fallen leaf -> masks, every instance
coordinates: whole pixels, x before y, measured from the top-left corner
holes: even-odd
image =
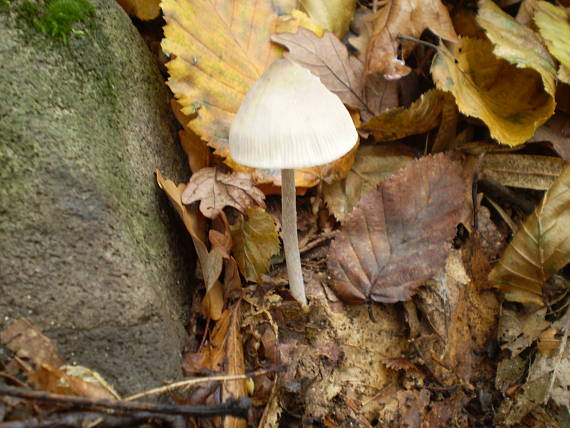
[[[160,188],[165,191],[171,203],[181,218],[185,226],[192,238],[196,251],[206,289],[206,296],[216,283],[221,273],[223,264],[223,256],[220,248],[214,248],[210,252],[205,244],[206,240],[205,225],[203,219],[200,214],[190,209],[182,203],[182,195],[186,186],[184,184],[176,185],[170,180],[162,178],[160,171],[156,170],[157,182]],[[207,306],[213,308],[213,302],[208,301]],[[211,296],[207,299],[214,299],[215,290]],[[214,317],[217,312],[211,312],[210,315]],[[218,301],[217,306],[220,306]]]
[[[563,170],[567,163],[563,160],[555,157],[549,156],[514,154],[488,154],[483,159],[481,167],[481,171],[504,186],[508,186],[528,189],[541,190],[548,190],[553,183]]]
[[[232,251],[242,274],[249,281],[257,282],[261,280],[261,275],[268,271],[270,258],[274,255],[278,253],[280,246],[275,222],[272,216],[260,207],[252,207],[247,210],[247,217],[244,221],[241,217],[236,224],[231,226],[232,236],[234,243]]]
[[[369,300],[388,303],[408,300],[414,293],[416,288],[435,274],[443,267],[451,238],[455,235],[455,227],[463,218],[464,183],[461,177],[461,165],[442,155],[437,155],[423,158],[410,164],[389,180],[382,182],[377,189],[364,196],[349,216],[345,219],[330,248],[328,263],[328,269],[332,280],[330,285],[343,300],[352,303],[361,303]]]
[[[187,157],[189,167],[193,174],[199,171],[199,170],[208,166],[210,161],[210,150],[205,142],[199,137],[191,131],[181,130],[179,133],[180,142]]]
[[[303,66],[319,77],[323,84],[340,98],[343,103],[355,109],[368,111],[368,113],[373,114],[372,110],[367,106],[364,94],[364,82],[361,76],[363,65],[356,57],[349,55],[345,45],[335,36],[329,32],[325,32],[322,38],[305,29],[301,28],[294,34],[285,33],[273,35],[271,39],[275,42],[285,46],[290,51],[285,53],[285,57]]]
[[[36,327],[24,318],[20,318],[12,323],[0,332],[0,342],[9,350],[13,352],[20,358],[29,360],[38,366],[42,363],[46,363],[54,367],[58,367],[62,365],[64,361],[60,355],[55,344]]]
[[[396,140],[412,135],[424,133],[436,127],[441,121],[442,111],[446,103],[454,104],[453,100],[449,99],[444,92],[434,89],[426,92],[417,100],[407,108],[400,107],[385,111],[364,123],[359,129],[372,133],[377,141],[383,142]]]
[[[301,28],[306,28],[321,38],[325,30],[318,22],[315,21],[304,12],[297,9],[293,9],[286,15],[279,16],[276,22],[274,32],[277,33],[296,33]]]
[[[160,0],[117,0],[117,1],[125,11],[128,15],[135,16],[142,20],[150,20],[154,19],[158,17],[160,13]]]
[[[372,190],[383,180],[389,177],[413,159],[411,152],[402,145],[391,144],[389,145],[371,145],[360,147],[356,154],[356,159],[346,178],[323,186],[324,199],[329,209],[336,219],[342,221],[352,210],[363,195]]]
[[[372,18],[374,17],[372,10],[361,6],[356,11],[351,26],[351,32],[347,39],[349,45],[353,47],[357,52],[357,56],[364,64],[366,57],[366,53],[369,40],[373,30]]]
[[[499,320],[497,337],[501,345],[501,349],[509,349],[511,358],[517,356],[526,349],[531,346],[534,342],[550,324],[545,320],[546,312],[546,308],[525,308],[519,311],[503,308]]]
[[[389,0],[376,14],[373,31],[368,46],[365,70],[366,75],[377,73],[381,73],[388,79],[398,79],[408,74],[410,69],[401,58],[406,58],[416,45],[403,42],[396,38],[400,34],[415,38],[419,38],[424,30],[428,28],[441,38],[454,42],[458,40],[446,7],[438,0]],[[400,47],[403,51],[400,56]]]
[[[493,55],[491,43],[485,40],[462,38],[458,44],[449,49],[441,43],[438,54],[434,58],[431,68],[432,76],[438,88],[452,93],[459,109],[463,114],[481,119],[488,127],[492,137],[501,143],[513,146],[519,145],[531,138],[537,128],[553,114],[555,103],[552,95],[545,91],[539,74],[529,69],[520,69]],[[526,45],[521,42],[521,47]]]
[[[319,23],[328,31],[329,31],[339,38],[344,37],[353,18],[357,0],[329,0],[325,1],[319,0],[303,0],[301,4],[303,8],[313,20]]]
[[[208,288],[206,293],[203,298],[201,304],[201,311],[204,316],[211,319],[215,321],[219,320],[222,314],[224,305],[224,290],[222,285],[219,280],[215,280],[213,284]]]
[[[529,68],[539,73],[546,93],[554,98],[556,82],[556,72],[554,62],[538,36],[529,28],[520,24],[513,18],[502,10],[491,0],[479,0],[479,8],[477,21],[485,31],[487,36],[494,46],[493,53],[497,56],[520,68]]]
[[[164,51],[174,57],[166,64],[170,77],[167,83],[182,106],[182,112],[187,116],[196,115],[187,125],[201,137],[223,157],[229,157],[228,138],[229,128],[242,100],[249,88],[261,75],[268,65],[280,55],[280,48],[271,44],[269,39],[276,14],[269,0],[252,2],[247,0],[232,0],[216,3],[206,0],[164,0],[161,5],[166,23],[162,45]]]
[[[567,12],[563,7],[552,4],[545,1],[537,1],[534,20],[547,47],[550,52],[560,63],[560,67],[557,75],[558,79],[565,83],[570,84],[570,24]]]
[[[230,206],[243,213],[249,207],[255,204],[265,208],[264,195],[260,190],[256,188],[250,175],[245,173],[236,172],[229,174],[224,173],[213,167],[209,168],[204,168],[192,175],[190,180],[182,195],[182,202],[187,205],[200,200],[200,210],[205,217],[213,219],[218,216],[225,206]]]
[[[546,141],[551,143],[555,151],[566,161],[570,161],[570,115],[560,112],[556,112],[545,124],[538,128],[531,141],[535,142]]]
[[[570,167],[567,166],[544,196],[540,204],[528,218],[512,240],[498,263],[491,272],[489,278],[490,282],[503,291],[507,300],[524,303],[532,302],[543,306],[542,290],[545,283],[549,278],[570,262]]]

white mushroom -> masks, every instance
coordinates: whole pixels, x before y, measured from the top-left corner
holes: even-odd
[[[248,91],[231,126],[229,137],[230,152],[234,161],[249,167],[281,170],[282,184],[282,233],[291,294],[302,306],[307,304],[302,274],[298,244],[295,198],[294,169],[319,165],[338,159],[352,149],[357,140],[357,133],[350,115],[338,97],[327,89],[318,78],[306,69],[286,59],[279,59],[273,63]]]

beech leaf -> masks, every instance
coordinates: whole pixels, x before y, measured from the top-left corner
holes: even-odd
[[[328,268],[332,280],[330,285],[340,298],[350,303],[361,303],[369,301],[390,303],[407,300],[414,294],[415,289],[438,272],[445,264],[449,242],[455,234],[456,226],[463,218],[464,194],[464,184],[461,174],[461,165],[441,154],[426,157],[411,163],[390,179],[382,182],[377,189],[363,196],[351,214],[345,219],[330,248]]]
[[[488,40],[462,38],[459,43],[449,49],[440,43],[439,52],[434,58],[431,68],[431,73],[437,88],[451,92],[459,109],[463,114],[481,119],[488,127],[492,137],[501,143],[513,146],[520,145],[532,137],[536,129],[553,114],[555,105],[554,98],[545,88],[540,74],[528,68],[522,69],[494,56],[492,44]],[[520,25],[513,20],[514,25]],[[552,89],[549,84],[548,90]]]
[[[246,173],[235,172],[230,174],[223,173],[214,167],[201,169],[191,177],[190,181],[182,194],[182,202],[187,205],[200,200],[200,210],[204,216],[212,219],[216,217],[224,207],[231,206],[243,213],[252,205],[257,205],[265,207],[263,192],[256,188],[250,175]]]
[[[408,74],[410,70],[400,58],[406,58],[413,48],[413,44],[407,43],[403,44],[396,36],[400,34],[415,38],[419,38],[424,30],[428,28],[441,38],[451,41],[458,40],[446,7],[438,0],[388,0],[375,16],[373,31],[368,44],[366,56],[366,74],[381,73],[388,79],[398,79]],[[403,56],[399,51],[402,44]]]
[[[559,6],[556,6],[545,1],[538,1],[536,4],[536,11],[534,17],[535,22],[546,45],[551,54],[560,62],[560,67],[558,73],[558,79],[570,85],[570,24],[568,16],[565,9]]]
[[[440,123],[443,109],[446,103],[453,103],[453,99],[450,100],[443,91],[433,89],[426,92],[417,100],[407,108],[400,107],[385,111],[367,121],[359,128],[373,134],[377,141],[391,141],[403,138],[412,135],[424,133],[434,128]]]
[[[532,302],[543,306],[542,294],[543,286],[548,279],[570,262],[570,166],[567,166],[544,196],[540,204],[528,218],[519,230],[505,251],[499,262],[490,273],[489,279],[494,285],[502,290],[508,300],[524,303]]]
[[[328,207],[337,220],[343,220],[349,214],[360,199],[362,195],[376,188],[381,181],[389,177],[413,159],[409,149],[397,144],[388,145],[372,145],[360,147],[357,152],[355,161],[346,178],[323,186],[323,194]]]
[[[261,278],[262,274],[266,273],[269,268],[269,262],[272,256],[279,252],[280,244],[275,222],[272,216],[260,207],[252,206],[247,211],[247,220],[240,219],[235,225],[230,226],[232,233],[232,237],[234,244],[232,250],[234,256],[238,264],[241,274],[249,281],[258,282]]]

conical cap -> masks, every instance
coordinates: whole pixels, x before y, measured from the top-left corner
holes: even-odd
[[[234,161],[249,167],[272,169],[293,169],[314,166],[330,162],[339,158],[353,148],[357,140],[357,133],[349,113],[338,97],[327,89],[318,78],[306,69],[284,58],[275,61],[248,91],[231,126],[229,137],[230,152]]]

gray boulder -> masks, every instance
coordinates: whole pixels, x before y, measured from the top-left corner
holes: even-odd
[[[67,361],[81,364],[98,371],[122,393],[144,390],[180,376],[181,352],[186,340],[182,313],[187,309],[191,255],[185,233],[156,184],[153,171],[156,167],[179,182],[188,178],[183,155],[176,141],[176,127],[168,102],[168,93],[153,58],[125,12],[112,0],[91,0],[97,13],[80,24],[86,34],[71,36],[67,45],[38,31],[23,14],[22,1],[13,0],[0,6],[0,179],[0,328],[24,316],[55,340]]]

